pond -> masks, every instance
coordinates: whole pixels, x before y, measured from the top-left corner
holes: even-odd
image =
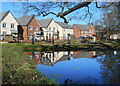
[[[120,52],[118,51],[59,51],[61,52],[56,51],[53,51],[49,52],[24,52],[25,55],[29,55],[29,56],[34,62],[36,66],[36,70],[37,70],[45,75],[50,79],[54,79],[61,84],[118,84],[120,83],[119,78],[120,73],[119,69],[120,61]]]

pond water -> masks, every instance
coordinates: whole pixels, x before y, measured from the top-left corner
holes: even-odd
[[[59,51],[61,52],[56,51],[53,51],[49,52],[24,52],[25,55],[29,55],[32,60],[33,60],[36,65],[36,70],[43,73],[44,74],[50,79],[54,79],[61,84],[118,84],[120,83],[119,78],[120,73],[119,69],[120,61],[120,52],[118,51]]]

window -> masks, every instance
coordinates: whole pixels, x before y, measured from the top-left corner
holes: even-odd
[[[29,36],[32,36],[32,33],[29,33]]]
[[[51,27],[49,27],[49,31],[51,31]]]
[[[53,31],[55,31],[55,28],[53,28]]]
[[[39,27],[35,26],[35,30],[38,30],[38,28]]]
[[[80,32],[83,33],[84,33],[84,31]]]
[[[93,29],[92,32],[93,34]]]
[[[32,26],[29,26],[29,30],[32,30]]]
[[[63,38],[67,39],[66,38],[66,34],[63,34]]]
[[[7,33],[8,32],[3,31],[3,35]]]
[[[87,31],[84,32],[87,33]]]
[[[3,27],[6,27],[6,23],[3,23]]]
[[[49,34],[49,39],[51,39],[51,34]]]
[[[36,55],[36,59],[38,59],[38,55]]]
[[[12,28],[14,28],[14,24],[12,22],[11,27]]]
[[[91,30],[89,30],[89,33],[91,33]]]

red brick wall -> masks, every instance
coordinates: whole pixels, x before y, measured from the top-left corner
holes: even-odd
[[[29,35],[30,33],[34,34],[35,30],[35,26],[39,27],[38,28],[37,32],[38,31],[40,31],[40,26],[36,18],[34,17],[30,23],[29,22],[28,26],[22,26],[23,30],[23,36],[24,40],[29,40]],[[32,30],[29,30],[29,26],[32,26]]]
[[[28,36],[28,32],[27,28],[28,30],[27,26],[22,26],[23,32],[23,40],[27,40]]]
[[[31,33],[34,34],[35,30],[35,26],[39,27],[38,28],[37,32],[38,31],[40,31],[40,26],[36,18],[34,17],[30,23],[29,22],[28,29],[28,36],[30,32]],[[29,30],[29,26],[32,26],[32,30]]]
[[[75,28],[73,30],[73,34],[76,38],[77,39],[81,36],[82,36],[83,33],[83,36],[85,36],[85,34],[91,35],[91,37],[94,33],[95,35],[95,30],[92,25],[90,26],[89,30],[91,30],[92,31],[93,29],[93,33],[91,32],[90,34],[88,30],[87,33],[85,33],[85,30],[81,35],[81,31],[74,25],[71,27]]]
[[[81,36],[81,31],[74,25],[71,27],[75,28],[73,30],[73,34],[76,38],[77,40],[78,38],[79,37]]]

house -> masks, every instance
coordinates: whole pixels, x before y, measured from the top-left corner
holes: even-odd
[[[40,25],[38,21],[34,15],[30,15],[32,16],[28,16],[17,18],[18,24],[19,22],[18,30],[19,34],[23,35],[21,36],[23,37],[19,36],[22,38],[20,39],[27,40],[31,40],[33,35],[34,35],[34,37],[36,40],[40,40],[41,30]]]
[[[53,18],[50,18],[50,19],[42,19],[42,20],[39,20],[39,22],[43,31],[43,34],[44,34],[43,38],[44,40],[52,40],[53,38],[54,37],[55,40],[59,39],[59,31],[58,31],[58,28],[54,20],[53,20]],[[54,35],[54,36],[53,36]]]
[[[115,40],[116,39],[120,39],[120,33],[115,33],[110,35],[110,39],[114,39]]]
[[[24,52],[24,54],[28,56],[32,59],[33,59],[35,64],[36,64],[36,67],[39,63],[40,64],[51,66],[54,66],[56,62],[58,62],[68,60],[68,59],[70,56],[71,55],[74,53],[72,52],[69,53],[70,54],[69,57],[68,56],[68,52]]]
[[[18,27],[17,29],[18,23],[15,18],[9,10],[8,11],[1,13],[0,14],[0,35],[5,35],[3,34],[9,35],[14,34],[12,35],[16,36],[18,35],[14,35],[18,33]]]
[[[73,58],[76,58],[74,59],[79,58],[91,58],[96,55],[96,51],[85,52],[75,51],[77,52],[73,52]]]
[[[72,26],[68,25],[67,23],[59,22],[56,21],[57,26],[58,28],[60,40],[65,39],[67,39],[68,34],[71,34],[69,35],[73,36],[73,30]]]
[[[73,30],[73,34],[77,40],[79,37],[92,37],[93,34],[96,34],[95,31],[94,27],[92,27],[94,26],[89,24],[87,25],[75,24],[71,27],[75,28]]]

